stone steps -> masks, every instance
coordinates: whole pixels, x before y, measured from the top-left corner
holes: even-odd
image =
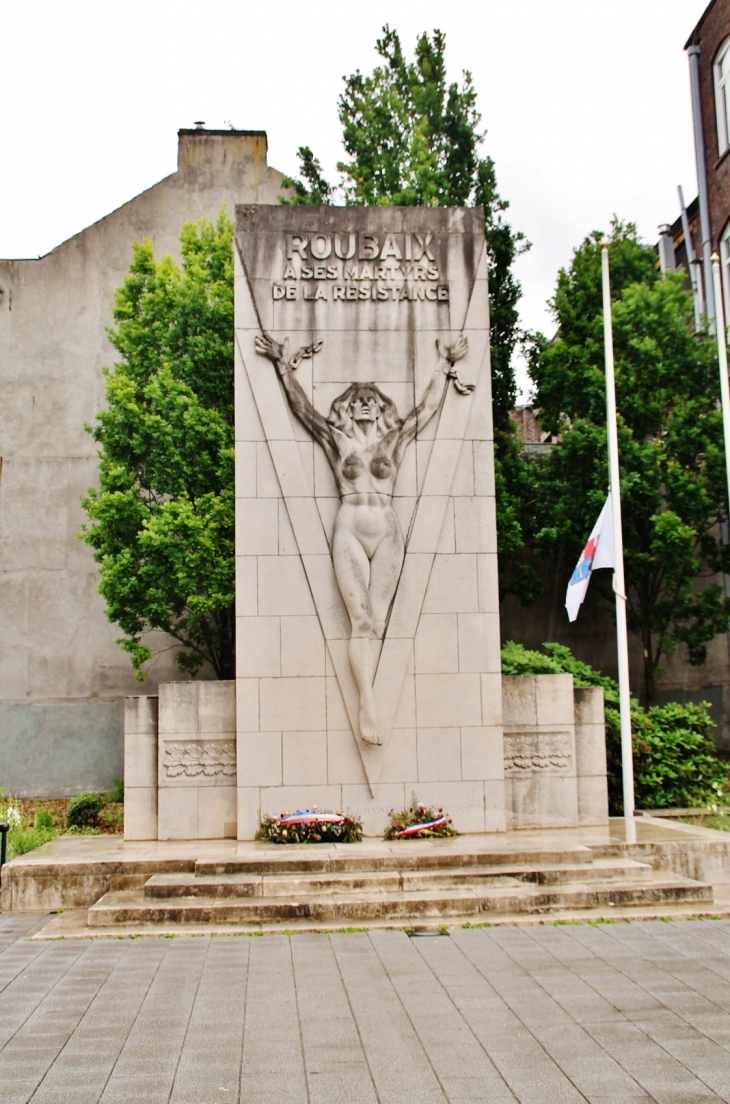
[[[424,841],[397,842],[386,849],[381,845],[371,848],[367,843],[359,845],[341,845],[331,849],[317,845],[267,847],[263,853],[209,860],[199,858],[194,867],[196,876],[288,874],[301,873],[314,874],[389,871],[432,870],[452,868],[583,864],[593,862],[593,853],[590,847],[580,845],[549,849],[520,850],[502,849],[483,849],[472,846],[458,846],[458,840],[430,841],[431,846],[423,847]],[[449,848],[433,846],[434,842],[447,844]]]
[[[134,891],[110,892],[88,910],[89,928],[155,924],[251,925],[274,924],[285,926],[287,922],[305,920],[315,923],[360,924],[375,921],[400,921],[462,917],[486,921],[490,914],[540,914],[558,910],[578,911],[603,908],[685,904],[712,904],[712,887],[678,876],[669,878],[648,873],[645,880],[623,883],[619,881],[573,882],[549,888],[527,883],[502,886],[461,886],[439,889],[424,887],[410,891],[385,888],[348,892],[321,892],[273,897],[234,897],[195,896],[158,898]]]
[[[151,877],[144,886],[144,898],[161,900],[188,897],[207,897],[220,899],[289,897],[293,894],[306,896],[360,892],[413,892],[461,887],[481,888],[490,886],[515,887],[530,883],[541,886],[562,885],[570,882],[641,881],[651,869],[649,865],[631,860],[621,861],[602,860],[591,864],[547,864],[537,867],[517,865],[451,868],[444,870],[381,871],[304,873],[295,872],[286,876],[273,874],[244,875],[240,874],[162,874]]]
[[[652,825],[642,845],[629,845],[608,833],[578,836],[556,832],[523,836],[464,836],[443,840],[401,842],[367,841],[357,845],[277,846],[258,843],[121,845],[97,840],[58,841],[28,859],[16,860],[3,870],[3,889],[12,907],[32,899],[45,910],[66,909],[45,928],[43,939],[225,931],[335,930],[356,927],[438,928],[444,924],[544,923],[624,918],[730,914],[730,897],[714,896],[690,847],[676,849],[674,829],[669,842],[651,843]],[[702,842],[703,855],[729,842],[718,832]]]

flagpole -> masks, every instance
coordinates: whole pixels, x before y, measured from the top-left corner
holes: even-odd
[[[626,843],[634,843],[636,839],[630,698],[628,643],[622,531],[616,402],[610,288],[608,243],[604,242],[602,248],[602,278],[608,447],[614,545],[614,566],[613,586],[616,604],[618,668],[621,734],[623,797]]]
[[[730,504],[730,387],[728,381],[728,364],[723,299],[719,256],[715,252],[712,256],[712,270],[716,309],[716,332],[720,373],[720,385],[728,491],[728,500]]]

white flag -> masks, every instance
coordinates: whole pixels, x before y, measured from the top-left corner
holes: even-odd
[[[575,621],[586,594],[592,571],[598,568],[615,568],[611,497],[610,492],[568,584],[565,603],[570,622]]]

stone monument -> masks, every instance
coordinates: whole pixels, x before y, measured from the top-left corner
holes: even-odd
[[[356,811],[368,835],[381,836],[391,807],[404,807],[414,790],[422,802],[443,804],[461,833],[602,823],[607,817],[605,747],[601,690],[575,690],[570,675],[501,678],[491,402],[487,268],[482,211],[471,209],[238,206],[235,244],[236,538],[237,682],[180,682],[161,685],[159,697],[127,699],[125,728],[125,836],[130,839],[253,838],[261,815],[310,808]]]
[[[422,799],[446,803],[463,831],[503,829],[505,814],[486,254],[480,209],[254,207],[237,207],[236,280],[237,749],[239,837],[251,838],[261,812],[313,806],[357,809],[370,831],[381,831],[389,807],[402,805],[414,789]]]

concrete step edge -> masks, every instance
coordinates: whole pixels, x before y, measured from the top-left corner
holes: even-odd
[[[144,899],[132,891],[106,895],[88,911],[88,922],[92,927],[105,922],[127,922],[135,916],[181,922],[188,920],[206,922],[213,916],[228,916],[230,921],[257,915],[262,919],[317,916],[323,920],[340,916],[353,919],[358,916],[396,914],[400,916],[419,915],[430,911],[432,915],[464,914],[512,911],[519,913],[532,910],[579,909],[616,906],[642,907],[664,903],[688,901],[712,903],[712,888],[696,883],[691,885],[657,882],[645,887],[612,887],[608,889],[577,885],[558,893],[543,892],[511,893],[506,890],[488,894],[461,892],[422,894],[401,893],[367,897],[342,895],[307,897],[300,894],[294,901],[283,898],[260,898],[231,900],[215,898],[178,898],[173,902]]]
[[[338,889],[364,892],[383,887],[416,889],[449,885],[482,886],[509,883],[514,886],[556,886],[584,880],[589,883],[629,881],[633,883],[650,881],[653,871],[649,865],[634,863],[600,867],[578,866],[535,868],[471,868],[437,869],[429,871],[369,871],[342,873],[290,873],[286,875],[155,875],[144,884],[145,897],[156,899],[190,895],[204,896],[206,890],[221,891],[210,895],[233,897],[260,897],[307,893],[312,895]]]
[[[87,909],[70,909],[55,918],[31,937],[33,941],[62,940],[149,938],[213,935],[230,936],[292,935],[307,933],[349,936],[361,935],[371,930],[426,930],[446,932],[467,928],[474,929],[508,926],[521,927],[577,925],[593,925],[683,920],[717,920],[730,919],[730,905],[717,903],[708,908],[703,902],[675,904],[668,902],[655,905],[605,909],[553,910],[548,913],[493,913],[483,920],[460,922],[458,918],[445,918],[447,923],[419,917],[417,923],[408,923],[407,918],[385,919],[363,919],[354,924],[315,922],[303,919],[255,924],[209,922],[185,924],[183,929],[177,924],[131,922],[90,927],[86,923]]]
[[[247,871],[252,874],[269,874],[275,872],[275,868],[287,871],[304,870],[315,872],[355,872],[359,870],[427,869],[435,867],[474,866],[532,865],[547,863],[584,863],[592,858],[591,848],[580,845],[572,848],[516,851],[492,851],[468,850],[451,852],[437,849],[427,852],[416,851],[413,843],[401,842],[401,852],[382,855],[356,853],[357,844],[352,846],[354,851],[335,855],[304,855],[300,852],[265,857],[249,856],[236,856],[219,860],[197,859],[195,872],[200,875],[216,874],[229,874]]]

